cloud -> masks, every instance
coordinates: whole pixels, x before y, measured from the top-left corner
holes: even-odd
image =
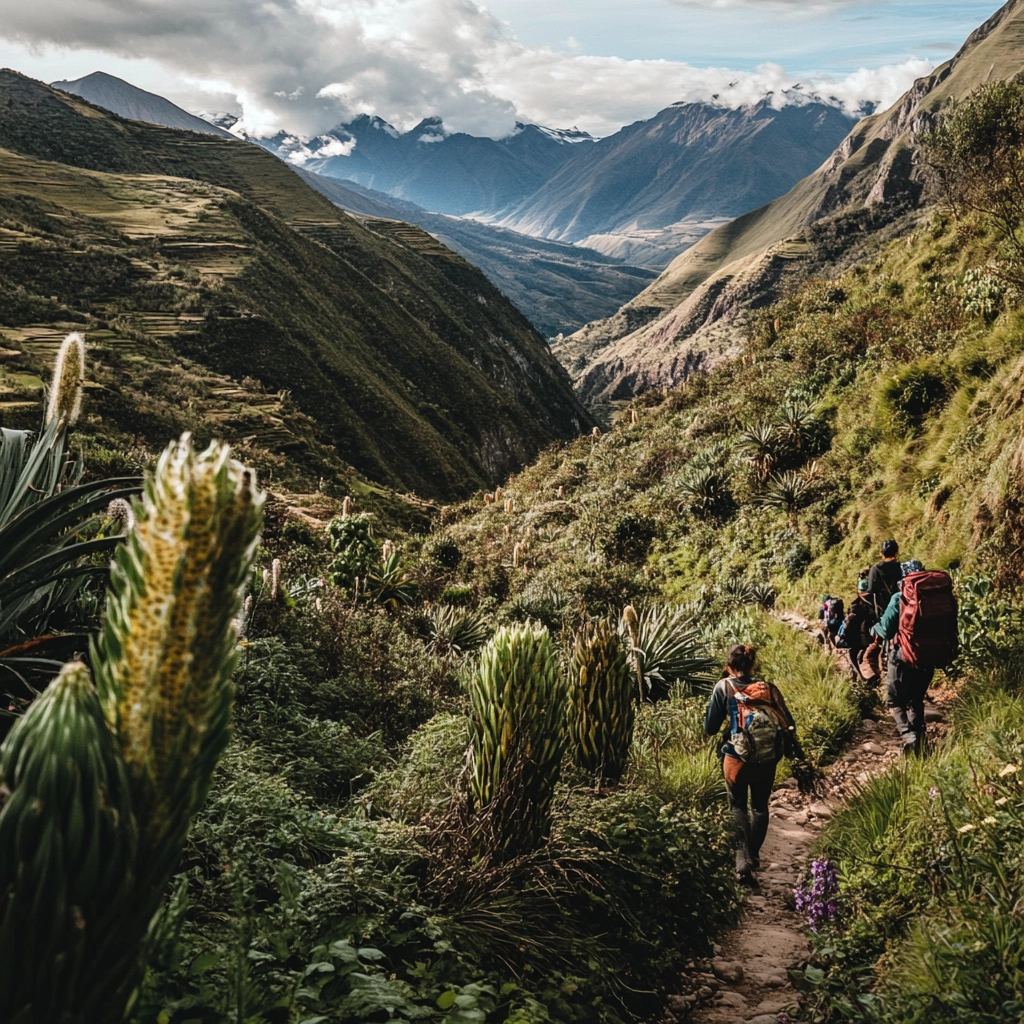
[[[344,140],[331,135],[324,135],[311,140],[304,140],[294,136],[288,136],[279,144],[278,151],[283,154],[286,161],[301,168],[311,160],[351,155],[356,145],[356,139],[351,137]]]
[[[511,132],[518,119],[561,127],[575,125],[602,136],[679,100],[711,100],[733,106],[756,101],[770,92],[778,104],[796,82],[779,65],[767,64],[751,72],[696,67],[668,60],[627,60],[521,45],[502,22],[473,0],[32,0],[0,0],[0,35],[35,47],[54,45],[158,62],[178,79],[173,94],[205,95],[195,106],[233,107],[242,117],[235,130],[262,137],[284,131],[296,137],[295,163],[323,144],[320,137],[337,124],[362,112],[378,116],[406,131],[428,116],[442,117],[447,129],[501,137]],[[803,91],[833,96],[853,111],[866,101],[887,105],[931,66],[921,60],[858,73],[838,81],[819,76],[803,83]],[[789,0],[706,0],[705,6],[735,4],[789,4]],[[811,0],[811,5],[839,5],[843,0]]]

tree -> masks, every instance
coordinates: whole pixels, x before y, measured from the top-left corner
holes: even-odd
[[[1011,280],[1024,281],[1024,239],[1020,236],[1024,222],[1024,84],[997,81],[980,86],[967,100],[952,103],[936,127],[921,137],[930,164],[938,173],[948,201],[954,212],[975,211],[993,222],[1002,236],[1008,259],[1004,272]]]

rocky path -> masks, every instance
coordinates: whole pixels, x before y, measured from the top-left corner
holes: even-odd
[[[762,853],[758,889],[746,897],[743,919],[715,947],[713,959],[693,962],[686,979],[688,990],[669,998],[666,1020],[696,1024],[786,1024],[788,1011],[795,1011],[799,997],[789,981],[788,971],[803,969],[811,955],[802,917],[793,910],[793,887],[803,880],[818,831],[855,788],[885,770],[902,756],[892,721],[886,716],[880,720],[865,719],[844,755],[828,769],[822,796],[804,797],[791,778],[772,795],[770,827]],[[932,694],[939,703],[926,706],[930,739],[935,740],[944,732],[941,690]],[[786,613],[781,620],[812,635],[816,630],[802,617]]]

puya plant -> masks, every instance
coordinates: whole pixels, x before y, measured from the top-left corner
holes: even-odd
[[[479,664],[469,683],[472,708],[470,724],[471,748],[470,800],[475,836],[484,853],[503,858],[529,852],[540,846],[550,832],[553,796],[560,774],[564,744],[565,690],[557,651],[547,629],[533,622],[500,629],[480,654]]]
[[[163,452],[134,511],[136,521],[115,556],[104,621],[90,655],[95,686],[82,662],[69,663],[17,723],[0,750],[0,950],[0,1018],[9,1024],[110,1024],[124,1020],[140,981],[146,936],[181,852],[190,820],[205,800],[215,766],[228,740],[232,674],[237,648],[234,623],[259,534],[263,500],[250,471],[231,458],[228,447],[218,443],[197,454],[187,435]]]
[[[572,757],[578,766],[593,776],[598,786],[604,781],[618,783],[624,772],[633,737],[636,708],[636,685],[630,665],[627,643],[621,639],[616,628],[605,619],[587,621],[576,634],[571,658],[567,712],[567,735]]]
[[[121,529],[102,529],[111,516],[104,511],[138,491],[136,478],[101,479],[82,484],[82,458],[72,458],[68,451],[68,432],[80,413],[86,349],[81,334],[68,334],[57,355],[42,427],[39,431],[0,429],[0,667],[4,686],[28,678],[40,686],[61,664],[51,659],[49,648],[60,645],[59,641],[35,639],[54,632],[53,623],[76,626],[73,609],[83,583],[107,572],[106,566],[94,560],[96,555],[113,549],[120,541]]]

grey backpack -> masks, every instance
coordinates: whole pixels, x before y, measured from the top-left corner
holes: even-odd
[[[770,685],[763,681],[753,681],[740,690],[731,682],[726,685],[730,691],[728,695],[736,701],[736,726],[729,739],[738,758],[746,763],[762,764],[778,761],[781,757],[788,725],[776,703]]]

